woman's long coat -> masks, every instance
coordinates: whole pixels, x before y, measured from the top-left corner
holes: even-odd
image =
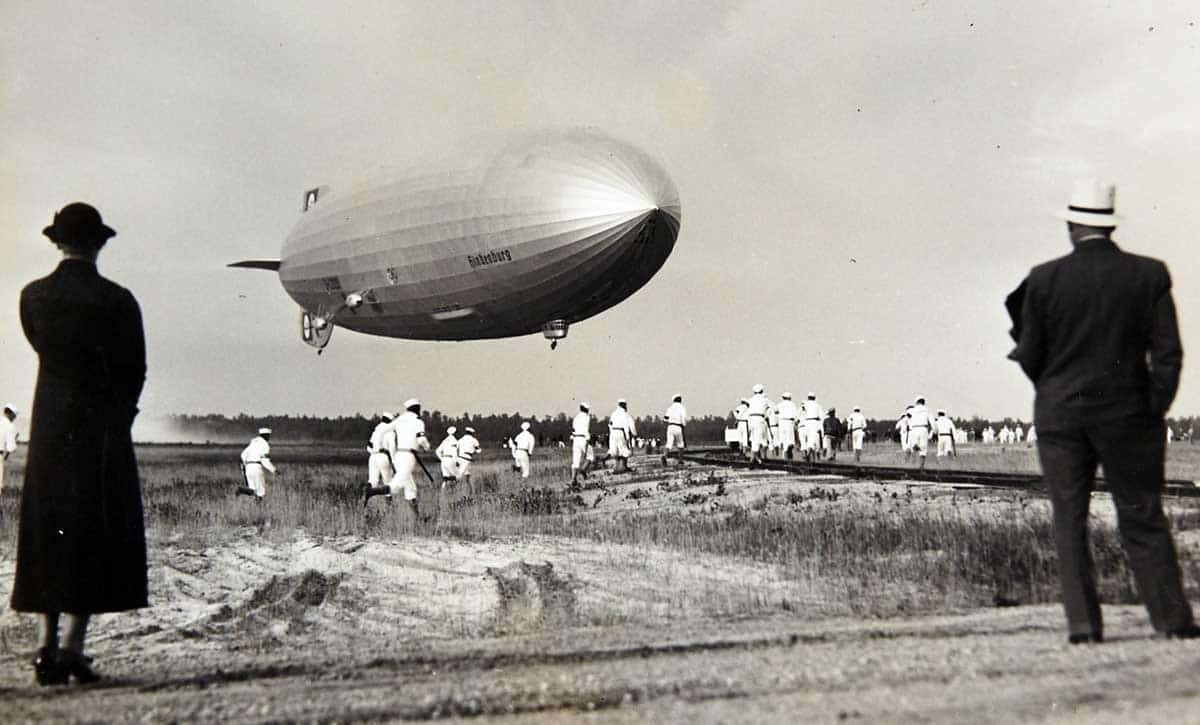
[[[100,276],[93,263],[65,259],[52,274],[29,284],[21,293],[20,310],[24,333],[39,357],[39,370],[32,413],[26,473],[22,494],[16,572],[11,606],[18,611],[89,613],[117,611],[147,606],[147,566],[141,493],[130,430],[145,377],[145,348],[140,310],[131,292]]]

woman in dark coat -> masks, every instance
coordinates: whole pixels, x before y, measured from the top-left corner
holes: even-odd
[[[129,291],[99,275],[95,263],[100,249],[115,232],[104,224],[96,209],[77,202],[62,209],[44,232],[62,251],[64,259],[51,275],[30,283],[21,293],[20,312],[24,333],[40,359],[32,414],[27,463],[20,512],[17,561],[11,606],[18,611],[44,614],[41,646],[33,666],[39,684],[63,684],[72,676],[81,683],[97,679],[82,651],[90,614],[147,607],[147,566],[140,486],[130,431],[145,378],[145,350],[141,316],[137,302]],[[65,643],[59,649],[59,613],[67,613]]]

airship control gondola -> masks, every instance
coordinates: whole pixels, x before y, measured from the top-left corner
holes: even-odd
[[[301,218],[284,242],[281,259],[242,261],[229,266],[277,270],[283,288],[302,307],[302,339],[319,349],[325,346],[335,325],[367,334],[418,340],[464,340],[520,336],[540,331],[553,343],[566,336],[569,326],[618,304],[646,284],[663,265],[676,243],[681,221],[679,193],[661,165],[641,150],[592,129],[520,134],[492,146],[492,151],[473,152],[460,164],[395,175],[340,193],[338,188],[318,187],[305,192]]]

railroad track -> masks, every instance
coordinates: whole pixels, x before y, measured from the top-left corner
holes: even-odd
[[[978,471],[931,468],[920,470],[914,467],[879,466],[829,462],[805,462],[801,460],[769,459],[757,467],[766,470],[784,471],[802,475],[833,475],[862,480],[908,481],[928,483],[957,484],[1044,492],[1041,474]],[[682,460],[700,464],[749,469],[751,464],[743,455],[725,448],[699,448],[671,455]],[[1169,479],[1165,481],[1164,495],[1188,498],[1200,498],[1200,486],[1197,482],[1181,479]],[[1107,491],[1107,486],[1103,478],[1097,478],[1096,490]]]

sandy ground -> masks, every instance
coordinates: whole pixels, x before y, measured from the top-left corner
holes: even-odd
[[[1200,720],[1200,643],[1154,640],[1140,607],[1106,607],[1107,644],[1070,648],[1057,605],[969,611],[951,616],[858,620],[832,617],[826,609],[831,594],[784,580],[773,567],[736,559],[546,537],[476,542],[416,538],[388,542],[346,537],[315,541],[301,534],[279,545],[246,528],[205,549],[170,540],[151,542],[153,606],[143,611],[98,617],[89,647],[107,681],[93,687],[37,688],[28,666],[37,620],[5,610],[0,615],[0,721],[220,721],[490,719],[499,722],[832,722],[1183,722]],[[649,500],[626,496],[637,487],[655,487],[660,475],[584,493],[593,514],[669,504],[689,491],[663,491]],[[830,483],[757,472],[728,477],[728,495],[697,507],[749,502],[775,491]],[[12,551],[0,552],[0,593],[6,600],[14,566]],[[891,488],[865,484],[846,495],[890,496]],[[957,494],[943,488],[929,505]]]

